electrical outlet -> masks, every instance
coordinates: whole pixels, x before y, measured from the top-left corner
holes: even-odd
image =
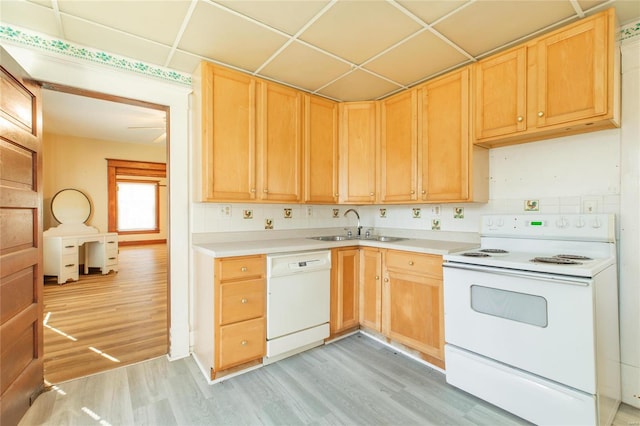
[[[435,205],[431,207],[431,211],[432,215],[437,216],[439,216],[441,213],[441,206],[439,205]]]
[[[582,203],[582,207],[583,213],[589,214],[598,213],[599,213],[599,200],[595,198],[583,198]]]
[[[312,217],[313,213],[313,210],[311,206],[307,206],[306,209],[306,216],[308,217]]]
[[[222,217],[231,217],[231,209],[232,211],[231,205],[222,205],[220,206],[219,215]]]

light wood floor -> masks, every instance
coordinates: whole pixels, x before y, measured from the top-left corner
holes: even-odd
[[[208,385],[192,358],[170,362],[164,357],[61,384],[55,389],[40,396],[19,425],[83,425],[87,424],[136,425],[325,425],[483,425],[500,426],[529,424],[521,419],[446,384],[444,375],[392,350],[365,336],[356,335],[328,344],[214,385]],[[623,404],[616,418],[615,426],[640,425],[640,411]]]
[[[168,352],[167,287],[167,249],[166,244],[119,247],[119,272],[102,275],[98,272],[80,276],[79,281],[58,285],[55,278],[46,278],[44,288],[44,370],[45,380],[50,383],[57,383],[160,356]]]

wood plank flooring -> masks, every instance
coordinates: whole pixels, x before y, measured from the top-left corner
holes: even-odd
[[[44,368],[45,380],[50,383],[57,383],[160,356],[168,352],[167,286],[167,248],[165,244],[119,247],[119,272],[102,275],[98,272],[80,276],[79,281],[58,285],[54,277],[45,279],[44,294]]]
[[[354,425],[520,425],[529,423],[447,384],[443,375],[363,335],[354,335],[333,343],[317,348],[213,385],[208,385],[192,358],[169,362],[165,356],[104,373],[63,383],[38,398],[22,420],[20,425],[84,425],[88,424],[121,425]],[[616,419],[615,426],[640,425],[640,410],[623,405]]]

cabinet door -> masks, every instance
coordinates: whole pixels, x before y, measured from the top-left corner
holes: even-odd
[[[381,313],[382,305],[382,281],[381,277],[382,271],[382,252],[377,249],[369,248],[362,248],[360,251],[360,299],[359,303],[360,313],[360,325],[382,332],[382,327]]]
[[[259,153],[260,199],[266,201],[297,202],[302,201],[302,138],[301,134],[302,100],[301,92],[280,85],[261,82],[260,87],[259,127],[258,134]]]
[[[304,168],[305,202],[337,204],[338,200],[338,103],[314,96],[305,95],[304,146]]]
[[[416,119],[417,113],[416,90],[410,90],[381,101],[380,156],[380,201],[384,203],[389,202],[417,201],[417,138]]]
[[[369,204],[375,202],[376,190],[376,157],[375,152],[377,133],[376,128],[377,104],[373,102],[340,103],[340,138],[339,142],[340,184],[339,199],[340,203],[348,203]]]
[[[443,301],[442,280],[426,276],[390,270],[386,270],[383,294],[384,305],[383,310],[383,333],[390,338],[422,352],[438,360],[444,360],[444,334]]]
[[[475,78],[475,139],[480,140],[498,136],[507,135],[526,130],[527,126],[526,116],[527,48],[522,47],[479,62],[473,66]]]
[[[537,106],[533,112],[538,127],[554,125],[605,114],[608,112],[608,67],[610,63],[608,51],[608,21],[612,15],[606,14],[541,40],[537,44],[537,77],[536,82]]]
[[[469,67],[430,82],[421,88],[421,99],[418,124],[421,148],[420,192],[423,201],[448,201],[459,200],[464,201],[469,198],[469,154],[470,143],[469,132]]]
[[[203,166],[202,199],[212,201],[244,201],[255,200],[256,190],[256,177],[255,173],[256,157],[255,108],[256,87],[255,79],[245,74],[235,72],[206,63],[201,66],[202,92],[202,156]]]
[[[358,305],[359,298],[358,293],[359,269],[359,248],[332,249],[332,265],[331,302],[330,324],[331,336],[351,328],[357,327],[359,318]]]

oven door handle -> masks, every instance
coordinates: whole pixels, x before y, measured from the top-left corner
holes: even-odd
[[[501,275],[535,279],[549,282],[585,286],[589,286],[592,282],[591,278],[568,276],[552,274],[548,274],[528,271],[522,271],[510,269],[490,267],[484,266],[450,262],[445,261],[443,264],[443,268],[461,269]]]

